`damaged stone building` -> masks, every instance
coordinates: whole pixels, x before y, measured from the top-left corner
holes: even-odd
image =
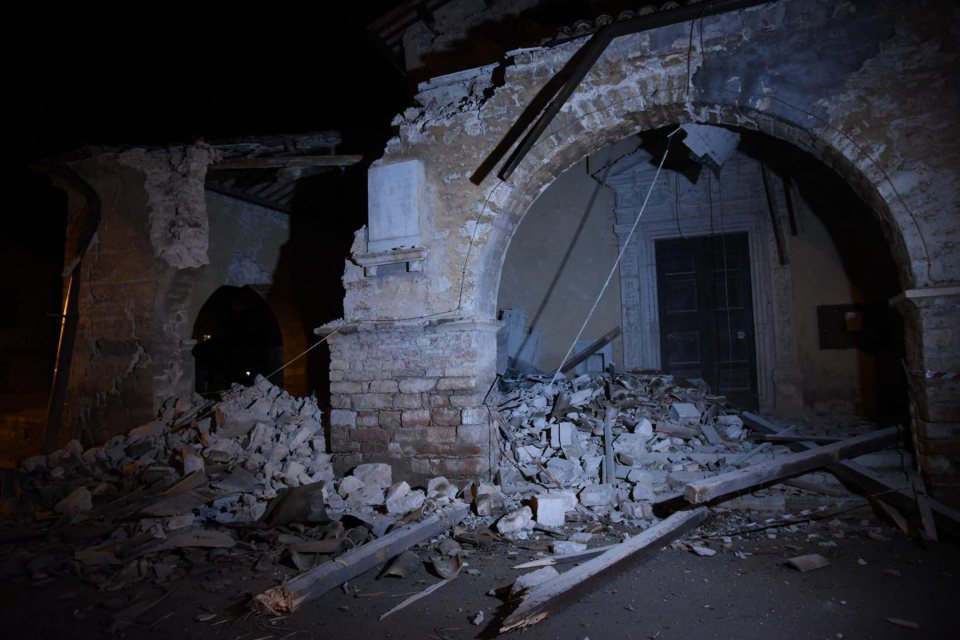
[[[325,485],[317,510],[360,518],[371,540],[351,540],[352,553],[383,543],[379,563],[439,537],[482,550],[489,540],[460,526],[489,527],[498,541],[576,527],[552,553],[585,553],[593,531],[624,522],[641,530],[583,565],[577,588],[649,546],[663,546],[708,517],[703,506],[766,512],[784,477],[793,491],[849,491],[902,530],[884,535],[931,541],[956,534],[960,487],[960,85],[957,72],[960,13],[950,2],[883,0],[697,0],[651,4],[613,0],[414,0],[389,4],[364,34],[403,73],[411,92],[389,133],[368,150],[345,152],[338,132],[256,136],[182,144],[86,149],[43,160],[37,167],[66,198],[60,322],[48,380],[40,356],[7,357],[24,335],[12,314],[1,312],[5,395],[25,393],[6,380],[36,378],[29,390],[47,406],[40,419],[8,412],[2,442],[23,441],[21,473],[50,474],[65,459],[83,467],[107,462],[168,493],[201,472],[188,507],[156,509],[130,540],[151,534],[150,546],[95,548],[122,561],[181,548],[156,542],[205,519],[223,526],[289,526],[282,497],[305,487]],[[340,586],[355,575],[304,579],[350,537],[340,524],[340,535],[284,529],[298,577],[252,599],[257,614],[293,613],[317,580]],[[495,618],[498,632],[533,626],[571,589],[548,577],[519,586],[520,606]],[[450,637],[475,637],[485,610],[471,603],[451,627]],[[345,210],[360,205],[340,236],[303,212]],[[452,581],[476,556],[440,551],[456,568],[432,561],[433,574]],[[63,519],[83,495],[37,489]],[[673,547],[709,557],[717,552],[706,533]],[[895,615],[864,635],[894,633],[921,623]],[[933,616],[931,637],[948,637],[959,628],[953,615]],[[596,636],[657,637],[607,628]],[[398,544],[404,525],[424,535]],[[165,443],[141,461],[150,437]],[[346,625],[343,605],[324,614]],[[98,513],[97,492],[79,511]],[[20,479],[4,476],[4,500]]]

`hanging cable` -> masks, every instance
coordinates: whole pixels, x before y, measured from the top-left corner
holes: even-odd
[[[668,155],[673,137],[681,128],[678,127],[668,135],[668,143],[641,207],[629,232],[599,293],[572,343],[554,374],[551,380],[551,385],[555,383],[568,359],[569,359],[599,303],[630,244],[632,238],[646,207]]]

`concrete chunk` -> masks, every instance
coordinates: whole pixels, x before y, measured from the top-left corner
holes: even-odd
[[[670,410],[670,415],[671,419],[680,424],[691,424],[699,422],[701,414],[695,405],[691,403],[672,403]]]
[[[561,495],[539,494],[533,498],[532,503],[536,513],[536,520],[539,524],[550,527],[561,527],[565,522],[565,514],[568,509],[566,503],[566,499]]]
[[[590,484],[585,487],[579,494],[580,503],[586,507],[608,506],[612,503],[615,497],[615,487],[612,485]]]
[[[369,463],[358,465],[353,472],[353,476],[361,480],[366,485],[371,485],[385,489],[392,485],[392,469],[389,464],[381,463]]]
[[[56,512],[71,515],[92,510],[92,497],[90,492],[85,486],[80,486],[75,489],[63,499],[56,504],[54,508]]]
[[[509,534],[533,529],[532,510],[527,505],[503,516],[496,524],[497,531],[502,534]]]

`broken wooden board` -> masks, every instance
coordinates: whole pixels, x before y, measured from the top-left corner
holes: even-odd
[[[618,337],[622,332],[620,327],[615,327],[568,360],[561,369],[559,373],[565,374],[574,369],[575,367]]]
[[[860,488],[865,495],[881,497],[887,503],[904,513],[916,513],[917,507],[912,485],[906,483],[900,486],[894,485],[884,478],[863,466],[851,461],[838,461],[825,466],[828,470],[840,479]],[[935,523],[939,530],[948,532],[956,538],[960,538],[960,511],[928,497],[927,502],[933,514]],[[741,417],[745,425],[754,430],[766,433],[779,433],[784,428],[774,422],[752,413],[744,412]],[[798,442],[789,445],[791,449],[802,451],[810,449],[816,446],[808,442]]]
[[[853,457],[874,451],[899,442],[903,434],[903,429],[897,425],[877,431],[865,434],[836,443],[810,449],[767,462],[732,471],[686,484],[684,491],[685,500],[693,504],[700,504],[720,496],[757,486],[835,462],[844,458]]]
[[[301,574],[282,584],[256,595],[249,605],[256,612],[273,615],[280,615],[294,612],[302,603],[317,597],[356,576],[385,562],[416,544],[456,525],[465,517],[469,510],[469,505],[460,505],[432,515],[420,522],[403,526],[379,538],[345,553],[333,560]]]
[[[500,628],[500,633],[521,629],[539,623],[558,610],[612,578],[634,566],[669,542],[703,522],[707,517],[708,511],[704,506],[696,509],[676,513],[639,534],[628,539],[596,557],[534,588],[523,597],[515,610],[505,619]]]

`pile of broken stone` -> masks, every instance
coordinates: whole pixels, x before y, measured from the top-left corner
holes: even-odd
[[[178,559],[168,557],[171,550],[195,550],[252,554],[262,568],[281,561],[303,570],[382,534],[402,519],[414,521],[453,502],[459,490],[442,478],[432,478],[423,491],[393,480],[389,464],[361,464],[348,476],[336,480],[324,439],[320,411],[314,397],[295,398],[259,376],[251,387],[236,385],[217,402],[169,400],[156,419],[86,450],[75,439],[53,454],[30,457],[20,464],[20,497],[0,522],[0,540],[35,540],[37,531],[47,531],[45,547],[39,555],[21,548],[0,558],[0,574],[19,569],[38,580],[78,562],[89,581],[103,585],[120,564],[122,582],[146,577],[161,581],[173,576]]]
[[[422,489],[394,479],[388,463],[360,464],[346,477],[336,478],[324,441],[320,412],[314,398],[295,398],[260,377],[249,387],[236,385],[217,402],[170,400],[156,419],[86,451],[76,440],[51,455],[31,457],[22,463],[21,495],[14,513],[0,524],[0,539],[35,539],[38,527],[48,534],[40,553],[21,548],[0,558],[0,575],[16,564],[36,581],[69,569],[107,590],[137,580],[165,581],[189,574],[191,564],[228,553],[235,559],[250,559],[259,570],[283,563],[304,571],[382,536],[399,525],[422,521],[429,515],[469,503],[474,513],[464,523],[467,529],[492,527],[501,535],[523,541],[535,527],[553,534],[566,524],[600,520],[645,528],[654,522],[653,505],[677,497],[686,482],[788,452],[787,448],[751,444],[735,411],[703,389],[663,375],[625,374],[522,384],[505,395],[499,409],[504,449],[497,484],[466,482],[461,488],[444,478],[431,478]],[[578,552],[587,545],[574,534],[561,536],[551,547],[554,553]],[[604,482],[604,453],[607,440],[613,459]]]
[[[653,505],[680,497],[686,483],[791,452],[785,447],[751,443],[737,411],[727,405],[724,398],[710,395],[703,387],[665,374],[624,373],[612,377],[583,375],[572,380],[539,380],[533,378],[506,395],[499,407],[505,445],[499,471],[500,485],[506,495],[528,502],[495,524],[500,533],[521,534],[537,525],[562,526],[566,514],[575,510],[641,527],[653,517]],[[605,470],[605,426],[610,437],[611,469]]]

